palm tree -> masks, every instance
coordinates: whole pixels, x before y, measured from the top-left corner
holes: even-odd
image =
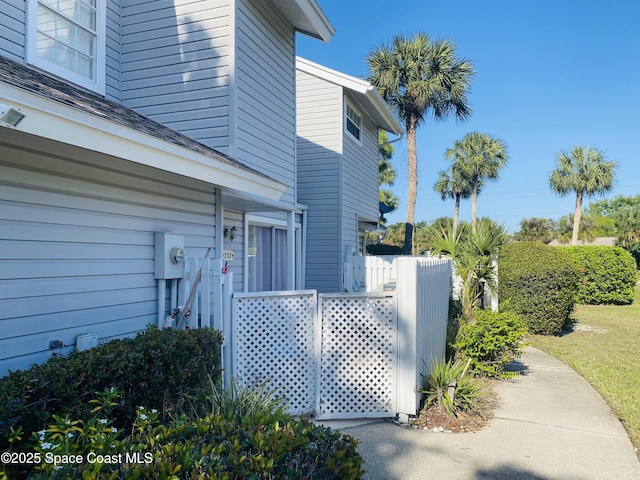
[[[468,199],[471,195],[471,186],[467,178],[462,173],[459,168],[458,169],[454,163],[447,171],[441,170],[437,181],[434,186],[434,190],[440,194],[443,201],[447,199],[455,199],[453,225],[454,233],[458,226],[460,203],[461,199]]]
[[[596,194],[604,194],[612,190],[613,186],[616,163],[612,161],[606,161],[604,152],[589,146],[575,146],[571,152],[562,150],[556,154],[557,166],[551,173],[549,180],[550,188],[561,196],[565,196],[570,192],[576,192],[575,212],[573,220],[572,245],[577,245],[582,209],[583,196],[592,196]]]
[[[445,156],[456,165],[462,175],[471,186],[472,216],[472,228],[476,229],[477,207],[477,197],[484,180],[494,180],[499,178],[499,171],[507,162],[509,158],[506,145],[499,139],[480,132],[471,132],[461,139],[454,142],[454,146],[445,152]]]
[[[405,254],[411,254],[414,225],[418,177],[417,169],[416,130],[431,113],[436,120],[441,120],[453,113],[458,120],[465,120],[470,116],[471,110],[468,104],[467,94],[474,72],[469,60],[455,58],[455,44],[447,39],[432,41],[425,33],[418,33],[412,37],[407,38],[401,35],[393,37],[391,44],[382,44],[368,54],[367,61],[369,72],[369,82],[378,88],[381,95],[404,124],[407,138],[408,191],[404,249]]]

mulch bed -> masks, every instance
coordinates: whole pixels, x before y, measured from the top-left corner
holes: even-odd
[[[456,433],[463,433],[476,431],[481,429],[488,424],[493,416],[493,412],[498,404],[497,397],[489,381],[485,381],[485,387],[486,395],[479,404],[479,409],[475,412],[458,412],[455,417],[451,417],[441,410],[441,409],[436,403],[423,408],[418,417],[411,421],[411,427],[437,432]]]

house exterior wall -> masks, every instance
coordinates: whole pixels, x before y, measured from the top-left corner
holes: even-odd
[[[232,132],[232,156],[247,165],[259,169],[264,173],[288,186],[281,200],[295,206],[295,138],[296,133],[295,116],[295,46],[293,26],[264,1],[254,0],[242,0],[237,2],[234,77]]]
[[[0,342],[0,376],[8,371],[45,360],[50,356],[49,341],[60,340],[66,345],[74,345],[77,333],[96,333],[101,340],[130,335],[157,321],[157,282],[154,278],[154,232],[169,232],[184,235],[186,252],[191,256],[203,256],[207,247],[214,247],[214,192],[210,184],[174,175],[168,184],[166,173],[118,159],[98,156],[94,153],[30,141],[30,151],[3,143],[0,147],[0,164],[3,180],[0,190],[0,296],[0,316],[3,332]]]
[[[224,153],[229,154],[229,107],[232,53],[232,7],[228,0],[158,0],[151,2],[139,0],[125,0],[122,9],[122,103],[146,116]]]
[[[25,65],[27,58],[25,33],[27,25],[27,0],[3,0],[0,12],[0,55]],[[121,101],[120,84],[120,0],[106,0],[106,88],[105,97],[115,101]],[[121,0],[125,2],[129,0]]]
[[[342,114],[342,88],[317,78],[304,72],[297,71],[297,131],[298,197],[300,202],[308,206],[307,217],[306,288],[314,288],[321,292],[341,292],[341,262],[342,254],[340,241],[341,217],[341,181],[342,124],[340,119]]]
[[[377,126],[355,102],[351,101],[352,105],[356,106],[362,116],[362,140],[361,144],[354,141],[344,128],[343,133],[342,180],[343,184],[342,193],[342,235],[343,255],[350,255],[358,251],[358,220],[366,220],[370,222],[376,222],[379,217],[378,185],[377,146]]]
[[[24,62],[25,54],[24,20],[26,4],[25,0],[3,0],[3,4],[0,10],[0,54],[17,62]]]

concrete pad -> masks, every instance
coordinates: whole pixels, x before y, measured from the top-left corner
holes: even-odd
[[[472,433],[440,433],[400,427],[392,423],[382,422],[343,427],[337,429],[360,440],[358,450],[365,460],[366,479],[421,479],[426,478],[461,479],[600,480],[605,479],[640,480],[640,463],[623,427],[599,394],[581,377],[562,362],[533,348],[527,348],[524,355],[514,367],[524,370],[524,374],[513,381],[496,382],[495,387],[500,403],[490,424],[480,431]]]

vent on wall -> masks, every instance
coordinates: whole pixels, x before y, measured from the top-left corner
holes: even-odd
[[[84,333],[86,334],[81,334],[77,335],[76,340],[76,349],[79,351],[83,351],[97,346],[98,342],[97,334]]]

